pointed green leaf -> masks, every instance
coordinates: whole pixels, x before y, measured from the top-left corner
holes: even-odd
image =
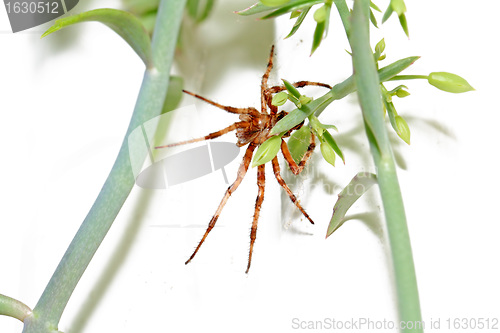
[[[379,12],[381,12],[381,11],[378,6],[377,6],[372,2],[374,1],[370,1],[370,7]]]
[[[271,7],[275,7],[284,5],[289,2],[291,1],[289,0],[260,0],[261,3],[266,6]]]
[[[345,159],[342,151],[339,147],[334,139],[328,131],[324,131],[323,133],[323,137],[325,141],[335,152],[342,160],[345,165]]]
[[[254,155],[252,163],[252,168],[266,163],[272,160],[276,156],[280,149],[281,145],[281,136],[273,136],[260,145]]]
[[[383,16],[382,20],[382,24],[383,23],[388,20],[388,18],[392,15],[393,11],[392,7],[393,6],[389,5],[386,11]]]
[[[446,72],[434,72],[429,74],[428,78],[428,82],[432,85],[441,90],[452,93],[462,93],[470,91],[475,90],[467,81],[458,75]]]
[[[212,9],[214,4],[214,0],[207,0],[203,1],[197,0],[188,0],[186,5],[187,11],[190,17],[198,23],[202,22],[207,18],[210,13]]]
[[[319,46],[323,38],[325,29],[325,22],[320,22],[322,23],[317,23],[314,34],[313,39],[313,43],[312,45],[311,56]]]
[[[364,172],[359,172],[341,192],[338,196],[338,199],[333,208],[333,214],[327,230],[326,238],[328,237],[344,223],[346,214],[349,208],[368,190],[375,184],[378,182],[375,174]]]
[[[171,75],[169,79],[169,83],[167,93],[163,107],[162,114],[173,110],[177,108],[182,98],[183,94],[183,88],[184,82],[182,77]]]
[[[290,15],[290,19],[293,19],[299,17],[302,12],[303,11],[295,10],[291,12]]]
[[[382,82],[386,81],[395,76],[405,69],[407,68],[420,58],[419,56],[412,56],[414,57],[409,57],[402,59],[399,60],[387,66],[382,68],[378,70],[380,81]]]
[[[310,7],[308,7],[299,14],[297,19],[292,29],[285,39],[290,37],[295,34],[295,33],[299,28],[303,22],[308,13],[310,9]]]
[[[236,14],[244,16],[248,16],[261,13],[273,9],[273,8],[264,5],[260,2],[258,2],[245,9],[239,11],[235,11]]]
[[[312,134],[308,126],[302,126],[301,128],[293,133],[288,140],[287,144],[292,157],[295,162],[298,163],[300,162],[307,150],[310,144],[310,140]]]
[[[146,13],[157,10],[160,2],[160,0],[122,0],[123,3],[126,10],[136,15],[140,16]]]
[[[322,0],[293,0],[289,2],[289,3],[262,17],[262,19],[267,19],[277,17],[292,11],[297,10],[302,10],[306,8],[309,8],[314,5],[319,4],[325,2]]]
[[[400,16],[399,14],[399,20],[402,27],[407,37],[409,38],[409,33],[408,26],[405,14],[401,14]]]
[[[290,82],[284,79],[282,79],[284,85],[288,92],[298,99],[300,99],[301,95],[297,88],[293,86]]]
[[[146,30],[139,20],[132,14],[121,10],[111,9],[96,9],[56,20],[53,26],[51,27],[41,36],[42,38],[67,26],[82,22],[93,21],[100,22],[106,25],[122,37],[134,50],[141,58],[148,68],[152,67],[152,63],[151,42],[148,34]]]
[[[373,25],[377,28],[378,28],[378,25],[375,15],[374,15],[372,10],[370,10],[370,20]]]

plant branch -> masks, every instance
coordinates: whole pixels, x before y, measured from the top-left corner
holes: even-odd
[[[119,212],[134,185],[135,181],[131,167],[128,137],[133,130],[147,121],[161,114],[165,97],[168,87],[170,68],[172,64],[179,29],[186,0],[176,1],[162,0],[159,7],[158,17],[152,42],[153,67],[146,70],[143,81],[132,117],[121,147],[114,165],[95,202],[67,250],[33,311],[33,315],[26,319],[24,333],[41,332],[57,332],[57,327],[63,312],[77,284]],[[134,151],[134,156],[141,160],[145,160],[147,151]]]
[[[21,320],[19,321],[24,321],[25,318],[32,314],[32,310],[28,306],[21,302],[17,300],[7,296],[0,294],[0,315],[9,316]]]
[[[395,277],[400,321],[406,322],[421,323],[421,317],[418,291],[410,242],[402,198],[397,177],[396,169],[383,115],[380,86],[380,82],[369,41],[369,0],[355,0],[352,18],[351,32],[349,39],[353,53],[353,60],[354,74],[366,130],[377,171],[377,176],[385,214]],[[410,332],[420,332],[424,330],[416,328]],[[411,330],[404,327],[403,332],[408,332]]]

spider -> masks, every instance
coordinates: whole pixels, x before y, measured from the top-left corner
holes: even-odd
[[[278,86],[268,87],[268,81],[273,65],[274,44],[271,49],[267,68],[261,80],[261,112],[252,107],[240,108],[222,105],[199,95],[185,90],[183,92],[230,113],[238,114],[240,121],[220,130],[199,138],[156,147],[155,148],[165,148],[213,139],[235,130],[238,147],[248,146],[238,170],[236,180],[227,189],[201,240],[190,257],[185,263],[187,264],[194,258],[210,232],[214,227],[227,201],[233,192],[235,192],[245,176],[253,156],[254,150],[271,136],[270,132],[277,122],[288,113],[284,111],[278,112],[277,106],[272,105],[272,95],[279,92],[286,90],[285,86]],[[252,259],[253,248],[255,243],[259,216],[264,197],[265,181],[265,163],[257,166],[257,180],[258,190],[250,236],[250,247],[246,274],[249,271]],[[304,168],[315,147],[314,135],[311,135],[307,150],[298,164],[293,159],[286,143],[282,138],[280,150],[294,175],[298,175]],[[313,221],[303,208],[280,174],[280,168],[277,156],[272,159],[272,166],[275,178],[301,213],[314,225]],[[306,81],[300,81],[293,84],[297,89],[306,86],[319,86],[331,89],[328,84]],[[287,132],[282,137],[288,137],[293,131],[302,128],[303,122]]]

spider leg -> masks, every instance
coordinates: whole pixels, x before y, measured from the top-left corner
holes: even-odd
[[[283,188],[287,193],[289,197],[294,204],[311,223],[314,224],[312,220],[302,207],[295,196],[290,189],[282,177],[280,173],[280,169],[277,157],[274,157],[272,161],[273,168],[274,174],[278,182]]]
[[[258,195],[256,200],[255,209],[251,230],[250,237],[250,246],[248,262],[246,273],[249,271],[251,263],[254,243],[255,243],[257,230],[258,221],[262,203],[264,199],[265,181],[265,163],[258,166],[257,182],[258,188]]]
[[[225,106],[205,98],[197,94],[184,90],[182,91],[187,94],[202,100],[207,103],[224,110],[230,113],[239,114],[250,114],[255,116],[259,116],[261,114],[256,109],[252,107],[246,108],[238,108],[229,106]]]
[[[293,86],[297,88],[301,88],[307,86],[317,86],[324,87],[329,89],[333,88],[329,85],[324,83],[308,81],[299,81],[294,83],[293,82]],[[267,94],[271,94],[286,90],[285,86],[275,86],[268,88],[266,91]]]
[[[285,159],[289,165],[290,169],[294,175],[298,175],[303,170],[315,147],[315,141],[314,136],[311,132],[310,143],[307,150],[304,154],[301,160],[298,165],[292,157],[286,142],[282,139],[281,146],[281,150]]]
[[[179,142],[171,144],[169,144],[161,146],[156,146],[155,149],[164,148],[182,145],[201,141],[209,140],[213,139],[240,128],[248,127],[250,123],[246,122],[242,121],[243,122],[237,122],[223,129],[209,134],[203,137],[198,138]]]
[[[271,48],[269,59],[268,63],[267,68],[262,78],[261,85],[261,112],[263,113],[267,113],[266,110],[266,103],[265,92],[268,88],[267,85],[271,70],[272,70],[273,64],[274,44]]]
[[[201,240],[191,256],[184,264],[188,264],[194,257],[207,237],[208,235],[215,225],[219,217],[221,212],[225,205],[228,199],[231,195],[237,189],[244,177],[247,171],[252,158],[253,152],[256,146],[252,142],[248,147],[246,151],[237,173],[237,177],[234,183],[230,186],[228,188],[223,198],[209,224],[207,229]]]

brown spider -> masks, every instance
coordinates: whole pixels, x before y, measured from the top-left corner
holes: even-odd
[[[238,141],[236,145],[240,147],[248,145],[244,156],[237,173],[237,177],[233,184],[229,186],[224,195],[201,240],[186,264],[192,260],[215,225],[223,208],[231,194],[238,188],[248,169],[255,148],[271,137],[270,132],[277,122],[287,114],[284,110],[278,113],[277,107],[272,104],[272,95],[287,89],[283,86],[267,87],[268,80],[273,64],[273,58],[274,46],[272,46],[266,71],[262,77],[261,88],[261,112],[252,107],[244,108],[237,108],[229,106],[224,106],[194,93],[184,90],[183,92],[206,102],[230,113],[239,114],[239,121],[223,129],[209,134],[203,137],[157,147],[154,148],[164,148],[213,139],[235,130]],[[257,227],[260,210],[264,198],[265,178],[265,164],[258,165],[257,177],[258,192],[250,236],[250,246],[248,262],[246,273],[248,273],[251,263],[254,243],[256,238]],[[301,172],[315,147],[314,135],[310,135],[310,144],[298,165],[293,159],[285,141],[281,140],[281,150],[292,172],[296,175]],[[312,224],[315,224],[302,207],[280,174],[280,167],[276,156],[272,160],[273,173],[278,182],[287,193],[293,203]],[[297,89],[308,85],[332,88],[328,84],[305,81],[300,81],[293,84]],[[303,122],[281,136],[286,138],[293,131],[302,127]]]

